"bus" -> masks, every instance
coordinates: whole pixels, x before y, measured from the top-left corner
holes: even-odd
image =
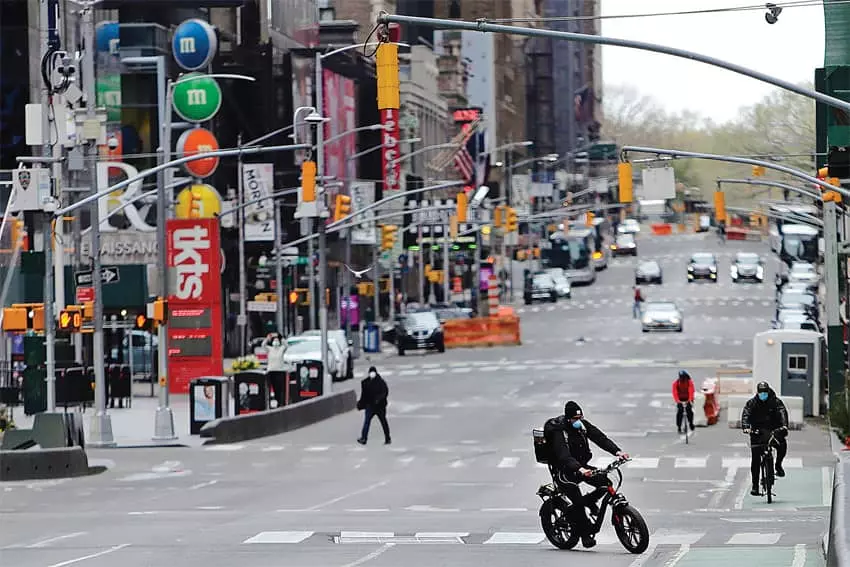
[[[565,275],[571,283],[591,284],[595,282],[597,268],[595,263],[604,258],[602,252],[597,250],[595,234],[594,230],[585,228],[568,230],[568,232],[556,232],[551,235],[545,245],[541,250],[541,260],[544,268],[562,268]]]
[[[820,219],[820,211],[813,205],[808,205],[801,203],[790,203],[778,203],[770,204],[768,208],[768,214],[770,218],[771,224],[769,231],[769,239],[772,250],[779,255],[781,250],[783,227],[788,225],[793,226],[807,225],[806,217],[816,219]]]
[[[807,262],[815,264],[819,260],[821,249],[820,229],[807,225],[785,223],[779,230],[780,236],[778,250],[774,249],[778,254],[780,259],[789,266],[794,262]]]

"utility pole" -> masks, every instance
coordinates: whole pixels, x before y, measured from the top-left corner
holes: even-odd
[[[113,435],[111,421],[106,407],[107,389],[104,368],[104,353],[103,330],[104,323],[102,286],[100,242],[100,223],[97,199],[91,206],[91,244],[92,266],[92,285],[94,289],[94,307],[93,360],[95,379],[96,411],[91,421],[89,445],[97,447],[115,446]],[[83,9],[84,69],[86,104],[86,124],[98,123],[95,107],[96,101],[95,68],[95,29],[93,7],[88,5]],[[89,160],[92,189],[93,194],[98,194],[98,181],[97,166],[98,152],[96,137],[89,139],[86,153]],[[160,256],[165,257],[164,249],[160,249]],[[165,351],[164,344],[160,351]]]
[[[443,228],[443,240],[442,244],[443,254],[443,281],[444,303],[451,305],[450,296],[451,291],[450,282],[450,249],[451,245],[450,230],[450,221],[449,219],[450,213],[446,213],[446,221]]]
[[[837,222],[837,203],[830,201],[823,202],[824,258],[824,275],[826,292],[825,303],[825,311],[827,323],[828,387],[829,385],[830,403],[836,394],[843,392],[844,388],[843,331],[840,316],[838,292],[839,286],[839,264]]]
[[[247,277],[245,264],[246,260],[245,255],[245,216],[243,204],[244,198],[243,161],[240,153],[238,160],[237,201],[240,208],[238,213],[239,231],[238,253],[239,271],[239,314],[237,318],[237,325],[240,330],[240,355],[245,356],[247,347]],[[242,144],[242,135],[240,131],[237,138],[237,147],[241,148]]]
[[[327,258],[326,221],[328,214],[326,201],[324,159],[324,122],[318,122],[316,126],[317,167],[318,175],[322,185],[317,197],[319,205],[318,216],[318,232],[319,264],[317,301],[319,306],[320,345],[323,376],[323,395],[330,395],[332,388],[332,381],[328,369],[328,308],[325,295],[325,289],[327,285]],[[317,112],[322,113],[324,104],[322,61],[322,54],[317,51],[315,55],[315,77],[314,86],[316,93],[316,100]]]
[[[281,335],[285,335],[284,322],[284,314],[285,304],[283,278],[282,252],[281,241],[282,237],[281,218],[279,203],[273,202],[274,219],[275,263],[275,276],[277,284],[276,295],[277,299],[276,312],[276,323],[278,331]]]

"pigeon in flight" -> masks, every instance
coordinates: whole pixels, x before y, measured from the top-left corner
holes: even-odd
[[[364,274],[369,271],[374,267],[374,264],[362,270],[355,270],[346,264],[344,264],[347,269],[358,279],[361,279],[363,275]]]

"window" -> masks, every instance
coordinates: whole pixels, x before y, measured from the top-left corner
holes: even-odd
[[[805,372],[807,369],[807,355],[788,355],[788,363],[787,370],[794,372]]]

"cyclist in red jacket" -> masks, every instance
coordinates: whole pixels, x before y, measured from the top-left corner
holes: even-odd
[[[680,369],[678,377],[672,384],[672,395],[677,406],[676,423],[679,434],[684,433],[682,424],[683,420],[683,412],[687,414],[688,425],[690,426],[690,430],[694,432],[694,416],[692,404],[694,400],[695,390],[694,383],[687,371]]]

